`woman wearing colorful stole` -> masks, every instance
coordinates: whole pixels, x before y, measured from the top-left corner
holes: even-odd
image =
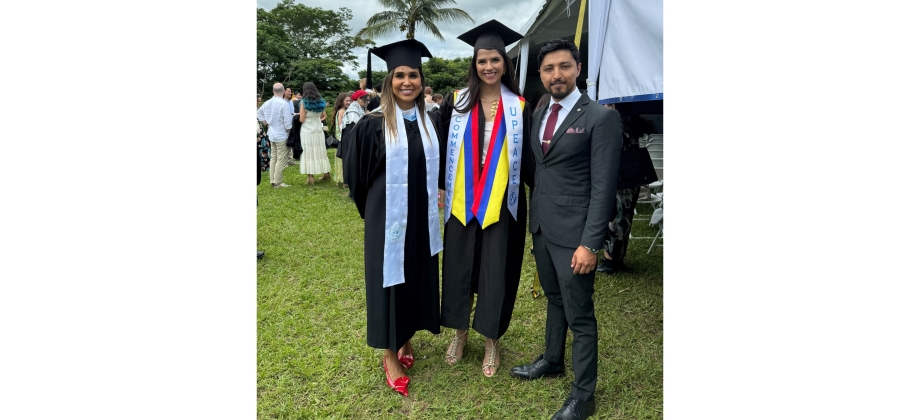
[[[370,347],[384,349],[383,362],[387,386],[407,397],[409,378],[404,371],[414,365],[414,352],[410,340],[416,331],[427,330],[434,334],[440,333],[439,306],[438,254],[442,249],[438,203],[439,148],[436,128],[425,112],[421,57],[432,57],[423,43],[410,39],[369,50],[367,78],[371,79],[370,52],[386,60],[388,71],[381,91],[381,106],[376,111],[364,116],[346,134],[346,141],[352,141],[345,157],[346,179],[359,213],[365,221],[365,275],[367,318],[367,342]]]
[[[440,110],[441,177],[438,184],[445,192],[445,223],[442,283],[441,326],[457,330],[447,350],[446,361],[453,366],[461,359],[468,334],[474,294],[478,295],[472,328],[485,337],[482,374],[492,378],[500,364],[498,340],[508,329],[517,293],[525,244],[527,202],[522,182],[532,186],[532,179],[521,179],[526,174],[533,175],[533,157],[529,144],[532,110],[522,97],[513,76],[513,68],[505,50],[506,45],[521,39],[521,35],[493,20],[457,37],[474,47],[474,56],[470,65],[468,86],[447,96]]]

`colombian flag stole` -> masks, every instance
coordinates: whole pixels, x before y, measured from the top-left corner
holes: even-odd
[[[523,98],[514,94],[502,85],[502,93],[496,113],[485,162],[480,170],[479,132],[478,103],[474,105],[470,113],[462,115],[457,113],[458,100],[466,90],[454,91],[455,106],[449,129],[446,183],[446,208],[465,226],[475,217],[484,229],[499,220],[503,198],[507,191],[509,211],[516,220],[520,180],[521,153],[523,140],[523,123],[522,112],[525,102]]]

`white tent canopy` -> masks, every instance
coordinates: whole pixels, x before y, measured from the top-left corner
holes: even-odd
[[[598,96],[602,103],[662,99],[663,89],[663,60],[662,13],[663,9],[661,0],[610,1],[609,13],[606,22],[606,27],[596,26],[588,33],[591,39],[603,39],[603,52],[599,59],[601,71],[599,75]],[[595,11],[595,3],[607,3],[599,0],[590,0],[591,11]]]
[[[582,72],[580,79],[585,79],[589,96],[601,103],[631,102],[663,99],[663,9],[662,0],[581,0],[589,1],[583,25],[581,46]],[[580,3],[576,0],[547,0],[520,32],[526,37],[509,51],[509,57],[519,57],[521,87],[531,85],[536,74],[537,63],[529,63],[531,58],[535,61],[540,48],[548,40],[559,38],[573,39],[576,31]]]

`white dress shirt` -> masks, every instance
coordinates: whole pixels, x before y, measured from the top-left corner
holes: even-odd
[[[571,110],[577,105],[578,101],[582,94],[576,86],[571,93],[560,101],[556,102],[554,98],[550,101],[541,119],[540,129],[538,135],[541,141],[543,140],[543,135],[553,104],[558,103],[563,107],[558,112],[558,117],[556,121],[556,125],[553,130],[554,135]]]
[[[494,121],[484,123],[484,129],[483,146],[481,152],[481,165],[484,165],[486,160],[491,141],[491,137],[494,125]]]
[[[281,97],[273,96],[270,100],[266,102],[258,109],[257,114],[258,120],[267,122],[269,127],[268,132],[268,137],[271,142],[283,142],[287,140],[288,136],[288,132],[292,127],[292,114],[288,112],[291,105],[285,102]]]

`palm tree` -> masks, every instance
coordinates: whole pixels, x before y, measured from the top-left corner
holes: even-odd
[[[466,12],[458,8],[442,8],[441,5],[456,4],[456,0],[378,0],[381,5],[389,9],[374,15],[367,21],[367,26],[359,31],[355,36],[371,39],[380,37],[398,29],[401,32],[406,32],[406,39],[415,39],[416,26],[429,32],[438,40],[444,41],[443,37],[435,24],[442,22],[474,21]]]

